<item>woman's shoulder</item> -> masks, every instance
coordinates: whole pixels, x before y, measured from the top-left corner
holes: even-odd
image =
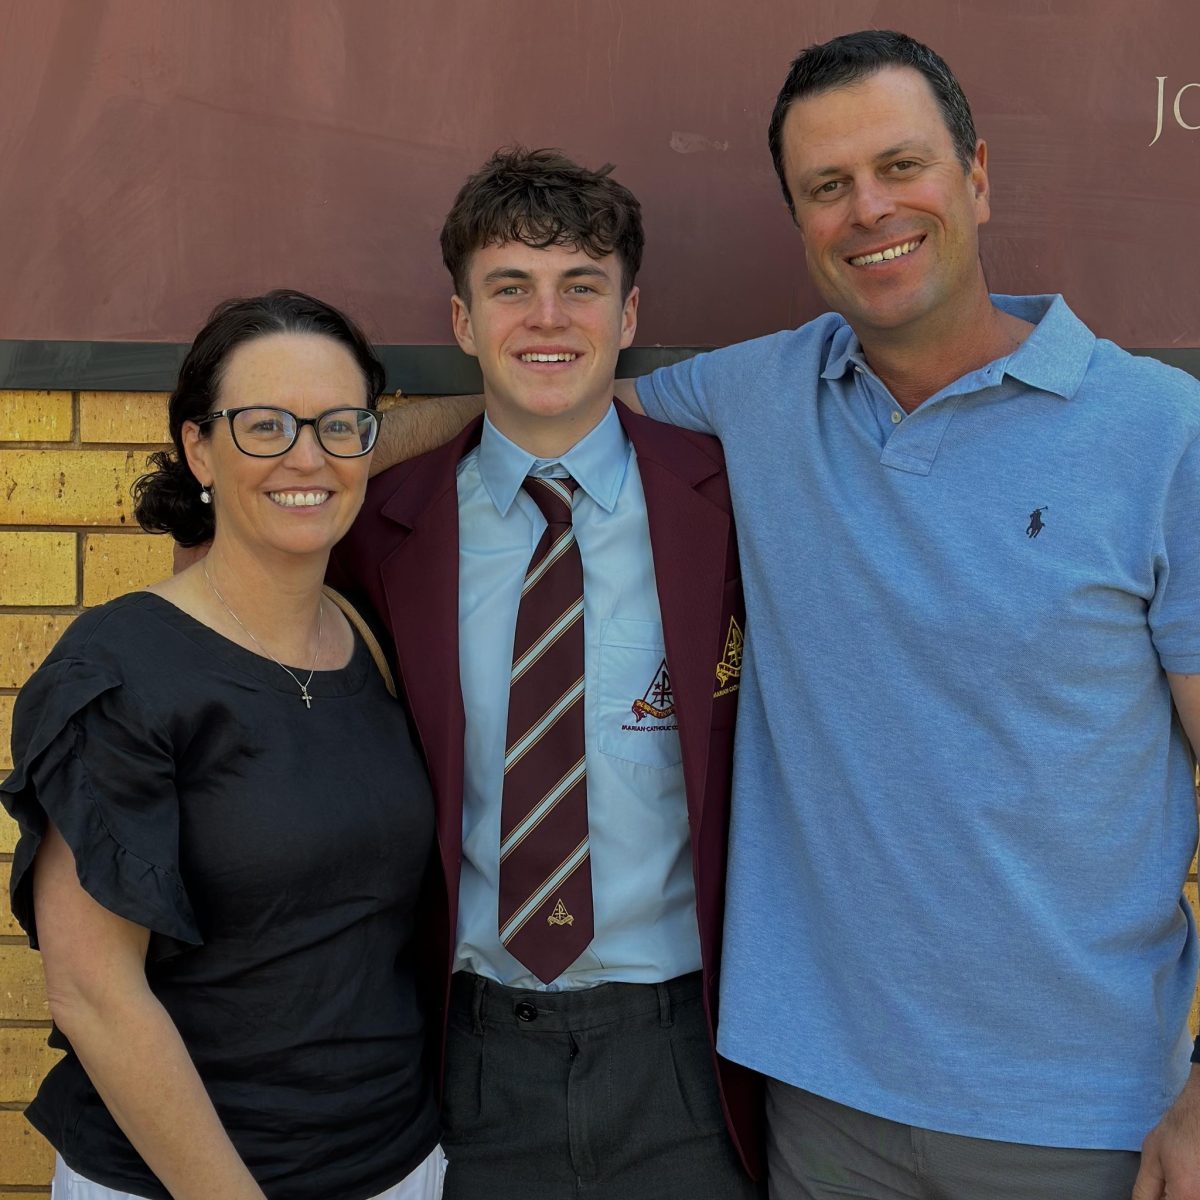
[[[84,612],[74,619],[56,644],[46,662],[50,663],[65,659],[111,659],[120,663],[127,663],[145,656],[161,656],[166,646],[174,642],[179,623],[175,614],[186,617],[166,600],[146,590],[126,594]]]

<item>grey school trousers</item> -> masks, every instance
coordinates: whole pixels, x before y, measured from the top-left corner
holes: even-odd
[[[980,1139],[930,1131],[875,1117],[772,1079],[767,1088],[768,1160],[770,1200],[1129,1200],[1141,1157],[1137,1152],[1054,1148]]]
[[[754,1200],[765,1193],[745,1175],[724,1126],[702,1005],[699,973],[660,984],[607,984],[583,990],[550,993],[509,989],[468,973],[454,976],[449,1017],[443,1108],[443,1145],[448,1161],[443,1200]]]

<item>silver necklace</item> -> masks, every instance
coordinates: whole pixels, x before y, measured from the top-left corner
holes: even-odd
[[[302,683],[298,676],[276,658],[245,625],[215,586],[207,569],[207,562],[201,562],[202,572],[212,592],[236,623],[261,651],[292,678],[300,689],[301,697],[307,709],[311,708],[312,695],[307,690],[315,672],[320,650],[322,630],[323,600],[319,600],[317,622],[316,643],[313,664],[306,679]]]

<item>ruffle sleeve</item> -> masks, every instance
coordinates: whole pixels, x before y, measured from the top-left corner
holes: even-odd
[[[179,814],[171,740],[112,668],[68,658],[49,661],[28,681],[18,697],[13,720],[13,771],[0,787],[0,801],[21,828],[10,877],[13,912],[37,948],[31,867],[50,820],[73,851],[79,881],[87,893],[106,909],[151,931],[151,957],[162,959],[203,942],[179,867]]]

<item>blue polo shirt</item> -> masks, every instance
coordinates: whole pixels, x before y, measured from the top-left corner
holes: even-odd
[[[737,733],[719,1046],[725,1056],[836,1101],[907,1124],[978,1137],[1071,1147],[1136,1148],[1185,1082],[1190,1046],[1185,1023],[1196,979],[1197,937],[1182,888],[1197,836],[1192,759],[1172,708],[1165,672],[1200,673],[1200,385],[1189,376],[1096,339],[1058,297],[993,298],[1037,327],[1017,351],[955,381],[907,416],[870,369],[849,326],[833,313],[802,327],[691,359],[638,382],[649,415],[716,434],[724,444],[739,534],[749,625]]]

